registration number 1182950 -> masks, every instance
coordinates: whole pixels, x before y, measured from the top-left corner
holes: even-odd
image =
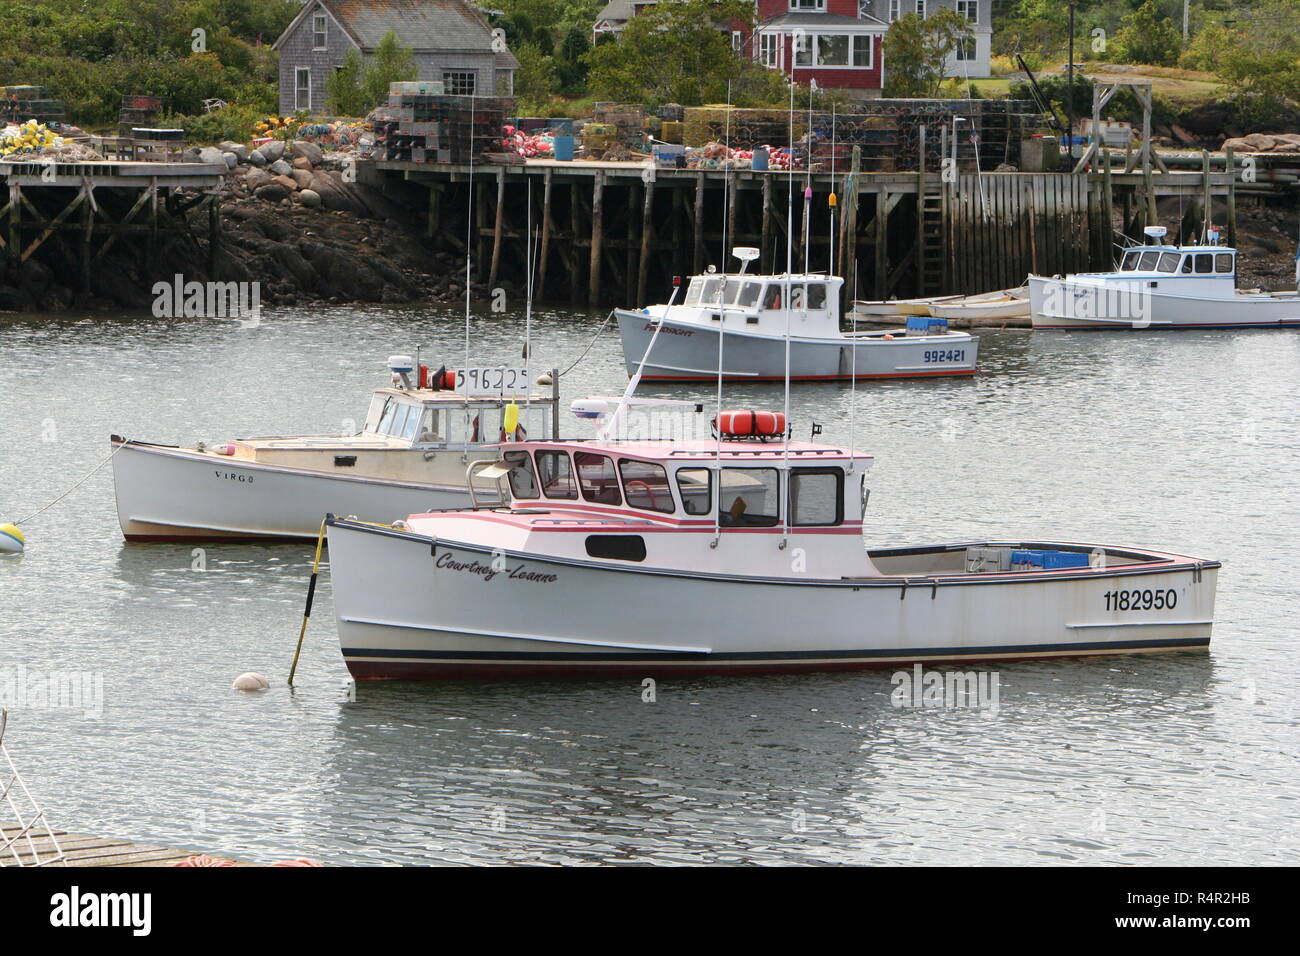
[[[1105,593],[1106,609],[1122,611],[1172,609],[1176,607],[1178,595],[1173,589],[1135,589],[1133,590],[1113,590]]]

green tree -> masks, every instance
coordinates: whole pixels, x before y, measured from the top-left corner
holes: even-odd
[[[1123,62],[1166,66],[1175,65],[1182,46],[1180,27],[1176,27],[1168,16],[1163,15],[1153,0],[1146,0],[1142,5],[1123,18],[1122,25],[1115,38],[1115,52]]]
[[[326,107],[331,113],[346,116],[364,115],[369,109],[362,88],[365,70],[365,66],[357,49],[350,49],[346,55],[343,64],[325,79]]]
[[[412,49],[401,45],[395,33],[390,30],[385,34],[375,52],[367,58],[362,86],[368,110],[386,99],[390,83],[415,80],[418,74]]]
[[[968,41],[971,36],[967,19],[953,10],[943,9],[924,19],[915,14],[908,14],[891,24],[882,44],[883,57],[886,68],[885,95],[898,97],[938,97],[941,91],[948,61],[961,43]]]
[[[768,105],[787,88],[784,78],[734,51],[728,34],[718,27],[732,21],[753,25],[754,6],[742,0],[677,0],[658,4],[630,20],[616,42],[599,42],[582,57],[590,69],[588,80],[592,92],[603,98],[654,105],[671,102],[689,105],[724,102],[731,83],[733,105]]]

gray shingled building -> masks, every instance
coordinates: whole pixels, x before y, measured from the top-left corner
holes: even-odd
[[[304,108],[316,114],[325,111],[325,78],[342,65],[349,50],[357,49],[364,55],[372,53],[389,31],[394,32],[402,45],[412,49],[418,72],[416,79],[442,81],[448,93],[487,96],[513,96],[513,75],[518,63],[478,10],[462,0],[309,0],[272,47],[280,52],[280,111],[283,116]]]

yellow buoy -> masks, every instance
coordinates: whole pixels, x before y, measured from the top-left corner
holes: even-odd
[[[518,405],[512,401],[506,405],[504,410],[503,427],[505,433],[509,436],[513,434],[518,426],[520,409]]]
[[[0,523],[0,553],[7,553],[16,554],[25,552],[25,537],[18,527],[11,523]]]

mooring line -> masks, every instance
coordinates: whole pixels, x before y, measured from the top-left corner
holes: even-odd
[[[311,573],[302,622],[295,652],[287,682],[288,687],[292,687],[311,611],[317,583],[322,549],[325,538],[327,518],[321,524],[315,551],[315,555]]]
[[[14,524],[20,526],[48,510],[68,496],[109,462],[117,452],[127,444],[125,440],[115,448],[110,454],[62,494],[43,507],[24,518],[14,522]]]
[[[583,361],[607,326],[614,313],[612,309],[608,314],[600,327],[589,343],[587,347],[573,364],[559,374],[561,376],[568,374]]]

